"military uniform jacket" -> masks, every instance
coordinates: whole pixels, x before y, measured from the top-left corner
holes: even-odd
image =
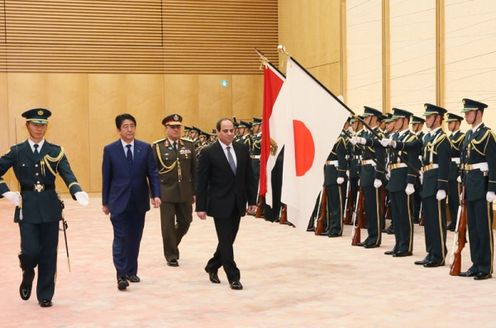
[[[422,144],[414,133],[407,129],[403,134],[397,133],[394,134],[392,139],[396,141],[396,148],[391,150],[389,167],[402,163],[405,164],[408,162],[410,166],[393,169],[390,170],[390,179],[387,186],[388,191],[395,192],[404,191],[408,183],[414,184],[416,180],[420,166],[419,155]]]
[[[328,156],[326,164],[324,167],[324,185],[328,186],[337,184],[336,179],[339,177],[346,177],[347,164],[346,159],[346,142],[344,138],[344,133],[341,133],[334,145],[332,150]],[[332,164],[330,166],[331,162],[336,162],[336,160],[338,165]]]
[[[349,142],[349,174],[350,178],[359,178],[360,168],[361,149],[359,145],[353,145]],[[363,130],[359,130],[356,135],[358,136],[362,136],[363,132]]]
[[[182,139],[178,140],[178,150],[176,151],[170,143],[168,139],[162,139],[154,142],[153,147],[159,173],[160,182],[161,198],[162,202],[192,202],[196,186],[197,157],[193,143]]]
[[[51,222],[61,220],[61,208],[58,196],[55,190],[55,180],[57,175],[61,176],[68,188],[73,198],[75,193],[82,190],[73,173],[62,147],[45,141],[38,155],[34,154],[27,140],[25,142],[12,146],[9,152],[0,158],[0,195],[10,190],[2,178],[11,166],[13,167],[15,175],[20,184],[22,199],[22,217],[25,222],[36,223]]]
[[[362,135],[366,140],[366,144],[362,146],[362,164],[365,161],[373,161],[375,164],[367,165],[361,165],[360,180],[360,186],[367,187],[373,186],[374,179],[378,179],[385,183],[385,169],[386,155],[385,150],[382,146],[379,141],[373,133],[369,131],[365,131]],[[378,127],[373,129],[382,139],[384,136],[382,130]]]
[[[432,136],[430,133],[425,134],[422,149],[422,163],[425,170],[423,173],[423,178],[422,197],[424,198],[433,197],[437,192],[437,190],[448,190],[448,178],[450,162],[450,156],[451,146],[446,134],[440,127]],[[436,164],[439,168],[433,168],[429,166],[432,164]]]
[[[262,137],[261,133],[259,133],[257,134],[252,136],[251,140],[250,155],[253,158],[259,158],[261,154],[261,143]]]
[[[251,149],[252,143],[252,138],[249,133],[244,135],[240,136],[238,142],[242,143],[246,145]]]
[[[465,134],[459,130],[449,135],[449,140],[451,144],[451,159],[448,180],[455,180],[459,176],[460,160],[460,148],[464,139]],[[458,164],[453,160],[458,159]]]
[[[491,191],[496,192],[496,147],[495,134],[486,125],[482,124],[474,131],[469,130],[465,135],[461,152],[461,161],[465,170],[462,176],[466,193],[466,200],[471,201],[478,200],[486,197],[486,192]],[[483,172],[481,169],[470,169],[470,165],[479,163],[487,163],[488,171]]]

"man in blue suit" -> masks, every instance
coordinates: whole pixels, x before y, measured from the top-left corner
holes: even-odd
[[[150,208],[150,199],[155,208],[160,207],[160,186],[157,168],[151,146],[144,142],[135,139],[136,121],[131,114],[121,114],[116,117],[115,121],[117,129],[120,135],[120,139],[104,147],[104,152],[102,168],[102,210],[106,215],[110,214],[114,234],[113,245],[113,260],[117,273],[118,290],[125,290],[129,285],[128,280],[132,282],[141,281],[137,275],[139,248],[143,230],[145,214]]]

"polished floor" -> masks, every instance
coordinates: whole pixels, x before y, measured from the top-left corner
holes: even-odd
[[[495,311],[496,279],[481,281],[465,278],[448,276],[449,267],[427,268],[415,266],[412,262],[423,258],[425,249],[422,228],[415,226],[414,256],[396,259],[382,254],[393,245],[393,236],[384,234],[381,248],[369,249],[350,246],[350,226],[346,227],[344,237],[330,239],[251,217],[243,218],[235,249],[235,257],[241,272],[244,291],[230,290],[224,272],[219,272],[220,286],[210,283],[203,267],[216,246],[215,232],[212,220],[202,221],[195,217],[191,227],[181,246],[180,266],[176,268],[166,266],[162,253],[160,230],[159,210],[152,210],[147,217],[141,250],[139,275],[143,282],[134,284],[124,293],[117,290],[111,255],[112,228],[108,218],[101,212],[99,195],[93,195],[90,206],[83,209],[71,200],[66,200],[65,216],[69,223],[68,233],[72,271],[68,271],[62,234],[60,239],[56,293],[51,308],[39,308],[34,293],[29,301],[22,301],[17,293],[21,275],[17,258],[19,247],[18,227],[11,220],[12,207],[4,200],[0,200],[0,327],[360,327],[494,327]],[[468,245],[464,252],[463,269],[467,269],[469,252]],[[449,233],[448,244],[450,249],[453,233]]]

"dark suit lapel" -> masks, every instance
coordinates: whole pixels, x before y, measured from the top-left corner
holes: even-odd
[[[217,144],[215,148],[213,148],[217,150],[220,161],[224,163],[223,166],[230,172],[234,175],[230,166],[223,148],[219,141],[217,141]],[[234,145],[234,142],[233,144],[233,148],[235,148]],[[234,149],[235,153],[237,151]]]

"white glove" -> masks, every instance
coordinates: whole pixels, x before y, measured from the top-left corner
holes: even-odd
[[[350,173],[350,172],[348,169],[346,172],[346,175],[349,179]]]
[[[357,139],[359,138],[355,136],[354,135],[351,139],[350,137],[350,142],[354,145],[356,145],[358,141]]]
[[[381,187],[382,185],[382,181],[379,179],[374,179],[374,184],[373,182],[374,188],[376,188],[377,189]]]
[[[380,140],[381,145],[384,147],[388,147],[389,143],[390,143],[391,139],[384,138]]]
[[[446,198],[446,191],[441,189],[437,191],[436,198],[438,200],[442,200]]]
[[[496,196],[495,192],[489,191],[488,191],[486,195],[486,198],[487,202],[491,203],[495,201],[496,200]]]
[[[415,191],[414,185],[410,183],[408,183],[405,189],[405,193],[408,195],[410,195],[414,193]]]
[[[89,197],[87,193],[83,191],[79,191],[74,194],[75,197],[77,202],[81,205],[83,206],[87,206],[89,203]]]
[[[358,179],[357,181],[357,185],[359,188],[360,184],[360,179]]]
[[[423,175],[422,171],[419,175],[419,180],[422,185],[423,183]]]
[[[366,139],[362,137],[356,137],[357,139],[357,143],[363,145],[367,144],[366,143]]]
[[[343,184],[344,180],[344,178],[342,177],[338,177],[336,181],[338,185],[339,185]]]
[[[12,203],[13,205],[18,206],[19,206],[21,197],[20,193],[18,192],[7,191],[2,194],[2,196]]]
[[[462,183],[462,181],[461,176],[458,176],[456,180],[457,180],[458,183]]]

